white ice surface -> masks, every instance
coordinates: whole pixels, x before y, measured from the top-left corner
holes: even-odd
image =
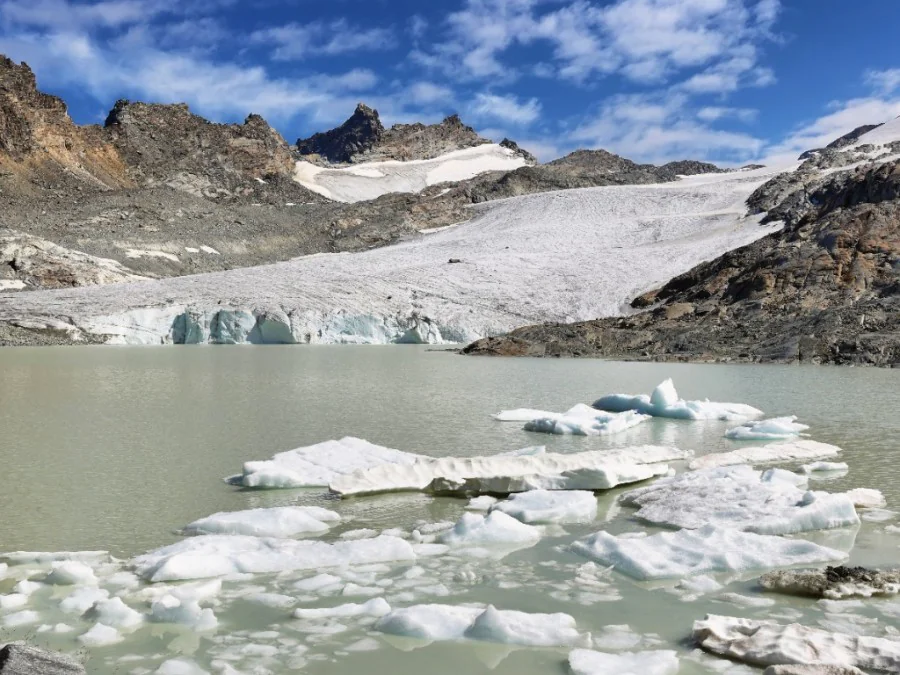
[[[676,652],[667,650],[636,652],[629,652],[614,654],[605,653],[586,649],[576,649],[569,654],[568,661],[572,675],[675,675],[679,669],[679,662]]]
[[[591,522],[597,515],[597,499],[591,491],[557,491],[535,490],[511,495],[508,499],[489,507],[491,512],[500,511],[509,515],[524,523],[542,523]]]
[[[210,535],[187,539],[139,556],[132,561],[135,571],[147,581],[161,581],[205,578],[240,573],[269,573],[292,570],[313,569],[385,562],[413,561],[416,557],[410,543],[395,537],[383,536],[355,541],[339,541],[332,544],[314,540],[298,540],[252,537],[244,535]]]
[[[302,534],[313,534],[325,532],[329,529],[329,524],[340,520],[339,514],[321,507],[307,506],[289,506],[285,507],[259,508],[235,512],[220,512],[195,521],[184,527],[182,532],[187,535],[220,534],[237,534],[268,537],[291,537]]]
[[[837,456],[841,451],[840,447],[807,439],[795,440],[769,444],[761,447],[747,447],[723,453],[711,454],[696,458],[689,463],[689,468],[695,470],[741,464],[765,464],[826,458]]]
[[[44,580],[44,583],[55,585],[96,585],[98,581],[93,569],[89,566],[76,560],[69,560],[65,561],[56,561],[51,564],[51,570]]]
[[[470,512],[464,513],[454,527],[440,536],[439,540],[444,544],[460,547],[495,546],[502,547],[528,545],[535,543],[541,536],[540,530],[524,523],[500,511],[493,511],[486,516]]]
[[[664,446],[638,446],[611,451],[592,451],[568,454],[550,453],[531,455],[500,455],[484,457],[421,459],[403,464],[386,464],[336,477],[329,486],[332,491],[345,496],[397,491],[431,491],[441,493],[491,492],[496,493],[520,492],[533,489],[609,489],[617,485],[642,480],[664,473],[668,468],[649,465],[687,458],[691,453]]]
[[[839,462],[834,462],[819,461],[803,465],[801,469],[803,473],[808,474],[820,472],[824,473],[831,472],[844,472],[849,471],[849,466],[847,463]]]
[[[342,168],[324,168],[302,160],[296,163],[293,179],[309,189],[330,199],[343,202],[354,202],[376,198],[386,193],[417,193],[431,185],[468,179],[487,171],[509,171],[525,165],[525,159],[508,149],[496,144],[486,144],[450,152],[432,159],[405,161],[392,160],[360,163]]]
[[[759,226],[759,216],[746,217],[745,198],[780,168],[716,174],[657,185],[603,187],[529,195],[475,206],[473,220],[456,227],[387,247],[353,254],[313,256],[266,266],[129,284],[27,293],[0,302],[0,320],[26,320],[49,325],[55,321],[120,344],[168,344],[174,342],[286,342],[307,343],[462,342],[542,321],[566,322],[620,314],[628,301],[705,261],[773,232],[773,226]],[[463,264],[447,265],[450,257],[463,258]]]
[[[776,469],[760,472],[747,465],[736,465],[688,472],[674,477],[662,478],[651,485],[628,492],[621,497],[621,502],[626,505],[639,507],[635,517],[653,524],[692,529],[697,529],[707,524],[762,534],[785,534],[858,525],[860,521],[852,499],[845,495],[805,490],[806,477],[786,471]]]
[[[855,488],[844,493],[857,507],[869,509],[879,509],[886,506],[886,500],[883,494],[879,490],[868,488]]]
[[[707,419],[726,420],[741,420],[760,416],[763,412],[747,404],[712,402],[708,400],[701,400],[692,401],[679,398],[672,380],[667,378],[649,396],[644,394],[636,395],[615,394],[602,397],[593,404],[595,408],[612,412],[636,411],[642,414],[660,417],[695,420]]]
[[[300,619],[314,619],[318,620],[325,619],[346,618],[362,616],[382,617],[391,611],[390,605],[382,598],[374,598],[362,604],[351,603],[325,608],[298,608],[294,610],[293,617]]]
[[[696,530],[683,530],[661,533],[643,538],[623,538],[601,531],[573,543],[572,550],[605,565],[614,566],[617,571],[639,580],[649,580],[675,578],[698,574],[724,572],[740,572],[777,567],[838,561],[846,557],[844,553],[803,540],[756,534],[708,525]]]
[[[103,647],[121,642],[124,638],[115,628],[105,625],[102,623],[97,623],[89,630],[78,638],[79,642],[88,647]]]
[[[900,641],[881,638],[834,633],[797,624],[781,625],[773,622],[713,615],[707,615],[706,619],[694,622],[693,639],[708,651],[760,667],[783,664],[823,664],[851,666],[891,673],[900,672]]]
[[[132,629],[144,623],[144,615],[128,606],[120,598],[116,597],[106,600],[100,600],[84,615],[88,618],[95,619],[98,623],[118,629]]]
[[[275,454],[271,460],[249,461],[244,464],[242,474],[227,480],[246,487],[263,488],[290,488],[327,486],[339,477],[362,469],[366,469],[385,464],[411,464],[420,456],[380,446],[352,437],[345,437],[338,440],[331,440]]]
[[[797,416],[788,416],[747,422],[741,425],[728,430],[724,436],[734,440],[776,440],[792,438],[809,429],[808,425],[801,424],[796,422]]]
[[[515,645],[542,647],[584,646],[590,644],[590,634],[579,633],[575,620],[569,615],[561,613],[551,614],[535,614],[509,610],[499,610],[490,605],[485,608],[479,608],[434,604],[424,604],[394,610],[380,619],[374,628],[384,633],[427,640],[458,640],[467,639]]]

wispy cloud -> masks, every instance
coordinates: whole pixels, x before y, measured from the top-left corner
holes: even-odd
[[[478,93],[470,105],[470,112],[478,119],[490,119],[505,122],[515,126],[526,125],[530,124],[539,118],[542,106],[536,98],[521,101],[513,95],[499,95],[487,93]]]
[[[300,60],[313,55],[323,55],[332,56],[354,52],[387,49],[394,47],[395,38],[393,29],[380,27],[364,28],[350,24],[346,19],[338,19],[327,23],[319,21],[304,24],[295,23],[254,31],[249,38],[251,43],[272,47],[272,59],[284,61]]]
[[[892,68],[883,70],[868,70],[865,74],[865,80],[876,91],[882,94],[890,94],[900,89],[900,68]]]

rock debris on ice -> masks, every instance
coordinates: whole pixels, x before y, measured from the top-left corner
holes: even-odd
[[[767,621],[710,615],[694,623],[693,638],[702,648],[713,653],[760,667],[783,664],[852,666],[865,670],[893,673],[900,672],[900,641],[881,638],[834,633],[797,624],[782,625]]]
[[[635,517],[650,523],[682,528],[697,529],[707,524],[762,534],[778,535],[859,525],[860,520],[853,502],[847,495],[805,490],[806,477],[776,468],[760,472],[745,464],[694,471],[659,480],[649,486],[630,491],[621,497],[621,504],[638,507]]]
[[[572,550],[602,564],[614,566],[617,571],[639,580],[650,580],[676,578],[698,574],[724,572],[743,572],[758,569],[837,561],[846,557],[844,553],[803,540],[756,534],[707,525],[696,530],[683,530],[661,533],[644,538],[623,538],[601,531],[573,543]]]
[[[704,400],[689,401],[679,398],[672,379],[668,379],[663,382],[648,396],[644,394],[636,395],[615,394],[602,397],[592,405],[598,409],[613,412],[636,411],[642,414],[659,417],[694,420],[714,419],[719,420],[741,420],[761,416],[763,412],[747,404],[731,403],[720,403]]]
[[[808,425],[797,423],[797,416],[788,416],[747,422],[741,425],[728,430],[725,435],[728,439],[739,440],[779,440],[792,438],[798,436],[804,431],[809,429]]]
[[[767,573],[760,578],[760,584],[764,589],[789,594],[837,600],[856,597],[867,598],[878,596],[888,596],[900,594],[900,570],[872,570],[860,567],[842,567],[828,567],[822,570],[780,570]]]
[[[186,535],[231,534],[286,538],[304,534],[316,534],[328,531],[330,523],[341,521],[338,513],[320,507],[304,506],[290,506],[284,507],[260,508],[234,512],[220,512],[192,522],[183,528],[182,533]]]
[[[778,463],[835,457],[840,453],[841,449],[836,446],[807,439],[778,442],[759,447],[747,447],[723,453],[717,453],[705,455],[692,460],[689,464],[689,468],[693,470],[741,464],[753,464],[751,465]]]

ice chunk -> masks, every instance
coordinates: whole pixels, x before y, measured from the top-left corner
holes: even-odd
[[[91,567],[75,560],[68,560],[66,561],[56,561],[51,564],[51,570],[45,578],[44,583],[55,585],[96,585],[98,581]]]
[[[28,579],[23,579],[16,584],[13,588],[14,593],[26,595],[30,595],[39,590],[44,586],[41,583],[35,582]]]
[[[528,422],[534,419],[545,417],[551,417],[559,414],[543,410],[526,408],[520,408],[518,409],[504,410],[491,416],[494,420],[505,422]]]
[[[371,563],[413,561],[416,556],[409,543],[396,537],[382,536],[356,541],[341,541],[331,544],[313,540],[297,540],[253,537],[245,535],[208,535],[184,540],[137,557],[132,563],[139,576],[152,582],[201,578],[244,573],[267,573]]]
[[[194,662],[188,659],[180,658],[175,658],[163,662],[155,672],[155,675],[209,675],[208,671],[204,670]]]
[[[797,416],[787,416],[756,421],[751,421],[728,430],[724,437],[735,440],[771,440],[788,439],[799,435],[804,431],[808,430],[809,426],[796,422]]]
[[[578,522],[591,522],[597,515],[597,500],[594,494],[588,491],[557,491],[535,490],[511,495],[510,499],[498,503],[491,507],[491,511],[501,511],[525,523]]]
[[[783,664],[825,664],[857,667],[861,669],[895,673],[900,671],[900,641],[866,636],[859,637],[825,631],[796,624],[782,625],[773,622],[713,615],[707,615],[705,619],[694,623],[693,638],[704,650],[760,667]]]
[[[694,420],[708,419],[729,420],[739,420],[753,418],[763,415],[762,411],[745,404],[711,402],[707,400],[701,401],[687,401],[679,398],[677,392],[671,379],[667,379],[658,386],[650,396],[644,395],[635,396],[616,394],[602,397],[593,404],[593,408],[613,412],[622,412],[630,410],[651,416]]]
[[[569,654],[568,661],[572,675],[675,675],[679,669],[679,661],[675,652],[666,650],[637,652],[629,652],[617,654],[609,654],[586,649],[576,649]]]
[[[313,592],[318,591],[324,588],[332,587],[343,583],[340,577],[325,573],[310,578],[301,580],[294,583],[293,587],[298,590],[308,592]]]
[[[819,472],[845,472],[849,470],[848,464],[841,462],[833,462],[819,461],[804,465],[800,468],[803,473],[808,474]]]
[[[330,485],[331,490],[343,496],[396,491],[427,491],[436,493],[497,492],[517,492],[535,489],[608,489],[622,483],[644,480],[667,470],[647,465],[688,458],[692,453],[665,446],[638,446],[611,451],[607,450],[565,454],[553,453],[525,456],[500,455],[484,457],[420,459],[412,463],[383,465],[336,478]]]
[[[407,465],[415,462],[420,456],[376,445],[355,437],[346,437],[339,440],[332,440],[276,454],[271,460],[245,462],[242,474],[229,480],[245,487],[264,488],[326,487],[339,476],[385,464]]]
[[[24,606],[28,603],[29,597],[28,595],[20,593],[12,593],[10,594],[0,595],[0,610],[16,609]]]
[[[183,528],[183,533],[187,535],[222,534],[237,534],[270,537],[291,537],[302,534],[325,532],[329,529],[328,523],[341,521],[338,513],[319,507],[286,506],[288,507],[259,508],[234,512],[220,512],[193,522]]]
[[[574,618],[566,614],[535,614],[506,610],[499,610],[491,606],[484,608],[463,607],[435,604],[425,604],[394,610],[380,619],[374,628],[384,633],[430,640],[456,640],[467,639],[528,646],[581,646],[590,642],[590,635],[578,632]]]
[[[391,611],[390,605],[382,598],[374,598],[362,604],[350,603],[334,607],[320,608],[299,608],[294,610],[293,614],[294,618],[303,619],[320,619],[347,618],[361,616],[382,617]]]
[[[882,493],[878,490],[866,488],[858,488],[847,491],[844,495],[852,501],[854,505],[860,508],[876,509],[883,508],[886,504],[886,500]]]
[[[96,602],[104,600],[109,597],[109,591],[103,589],[86,587],[76,589],[60,602],[60,608],[63,612],[81,615],[93,606]]]
[[[852,666],[843,666],[814,664],[812,665],[786,665],[770,666],[764,671],[763,675],[867,675],[862,671]]]
[[[785,534],[857,525],[860,521],[852,500],[843,494],[807,491],[796,485],[805,482],[805,477],[781,470],[757,471],[747,464],[694,471],[660,480],[649,486],[631,491],[621,496],[621,503],[639,507],[635,517],[655,524],[694,529],[707,524],[763,534]]]
[[[127,606],[119,597],[106,600],[98,600],[86,614],[86,618],[96,619],[98,623],[118,629],[132,629],[142,624],[144,620],[143,614]]]
[[[871,570],[860,567],[828,567],[823,570],[789,570],[769,572],[760,578],[760,585],[765,589],[789,594],[831,599],[835,600],[854,597],[868,597],[900,594],[900,570]]]
[[[739,464],[769,464],[773,463],[834,457],[840,453],[841,449],[835,446],[806,439],[802,439],[756,447],[742,448],[729,452],[705,455],[692,460],[688,466],[692,470]]]
[[[440,536],[440,541],[451,546],[478,546],[487,545],[500,547],[530,545],[540,539],[541,533],[537,528],[527,525],[504,513],[497,511],[489,513],[486,517],[473,513],[465,513],[451,530]]]
[[[0,618],[0,622],[7,628],[13,628],[25,625],[36,623],[40,620],[40,616],[36,611],[28,610],[24,610],[14,613],[8,614]]]
[[[197,599],[171,594],[166,594],[152,602],[149,617],[150,621],[156,623],[168,623],[185,625],[198,632],[213,630],[217,627],[218,621],[212,609],[208,608],[201,608]]]
[[[45,564],[57,561],[76,561],[88,564],[106,562],[110,554],[106,551],[88,551],[72,552],[68,551],[46,552],[18,551],[0,554],[0,559],[10,564],[18,565],[35,564]]]
[[[124,638],[115,628],[101,623],[97,623],[89,630],[78,638],[79,642],[88,647],[99,647],[111,645],[121,642]]]
[[[487,512],[498,500],[498,499],[489,495],[484,495],[470,499],[466,507],[467,510]]]
[[[537,418],[529,421],[523,426],[526,431],[564,435],[596,436],[603,435],[613,435],[634,427],[651,417],[632,411],[613,413],[597,410],[588,406],[581,406],[562,415]]]
[[[571,546],[574,551],[605,565],[613,565],[617,571],[639,580],[675,578],[698,574],[718,572],[745,572],[750,570],[834,561],[845,558],[845,553],[806,541],[766,535],[761,535],[707,525],[699,529],[662,533],[639,539],[617,537],[602,531],[577,541]]]

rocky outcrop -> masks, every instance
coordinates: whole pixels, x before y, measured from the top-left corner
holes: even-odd
[[[854,144],[863,135],[883,125],[881,124],[867,124],[858,127],[836,139],[822,148],[807,150],[797,158],[802,161],[809,159],[827,150],[839,150]]]
[[[508,138],[504,138],[500,141],[499,145],[512,151],[523,158],[528,164],[537,164],[537,159],[533,154],[522,148],[514,141]]]
[[[85,675],[86,671],[83,665],[69,656],[28,645],[22,642],[14,642],[6,645],[0,650],[0,675]]]
[[[676,277],[660,289],[635,299],[634,308],[651,308],[636,315],[564,325],[533,326],[519,329],[504,337],[481,340],[465,348],[464,353],[554,356],[603,356],[639,359],[825,363],[887,366],[900,363],[900,160],[820,177],[814,188],[803,191],[804,198],[789,196],[776,213],[786,222],[784,229]]]
[[[660,169],[673,172],[678,175],[690,175],[714,173],[723,173],[727,171],[719,167],[714,164],[692,160],[681,160],[668,163],[661,166]]]
[[[307,160],[319,163],[353,163],[392,160],[402,161],[431,159],[452,151],[489,143],[489,139],[482,138],[470,127],[463,124],[458,115],[451,115],[438,124],[426,125],[420,123],[408,124],[397,124],[388,129],[383,127],[377,111],[360,103],[351,117],[338,127],[297,141],[298,152]]]
[[[360,102],[352,116],[339,127],[325,132],[317,133],[306,139],[297,139],[297,149],[301,155],[308,156],[312,155],[332,163],[349,163],[355,157],[368,151],[380,141],[385,132],[377,111]]]

